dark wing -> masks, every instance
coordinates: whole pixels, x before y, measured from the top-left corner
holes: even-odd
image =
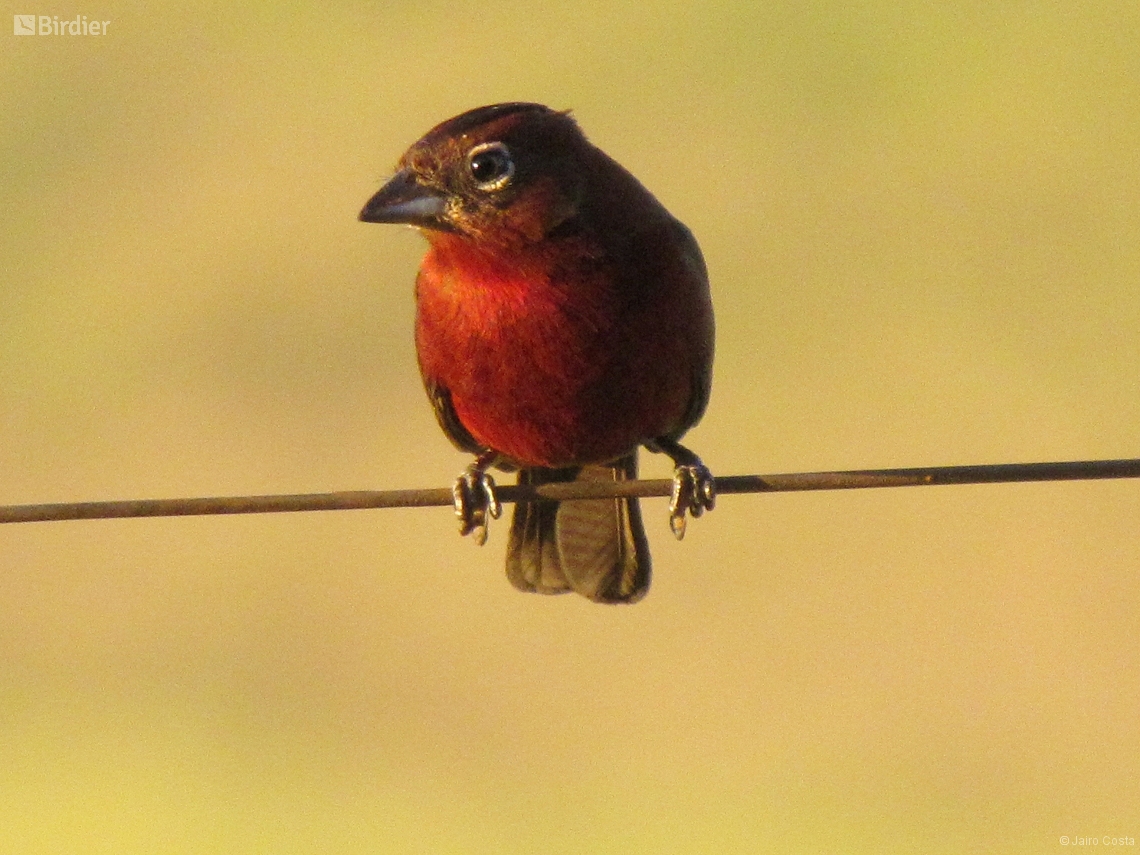
[[[698,243],[690,230],[679,221],[673,220],[680,235],[679,243],[684,262],[692,282],[699,283],[694,304],[697,333],[694,348],[697,352],[693,367],[693,393],[683,421],[685,430],[697,424],[705,412],[711,392],[713,357],[715,346],[715,324],[709,292],[707,269]]]
[[[640,304],[653,307],[653,313],[640,321],[652,325],[654,332],[646,341],[660,348],[659,359],[687,375],[690,391],[685,410],[667,436],[677,440],[701,419],[709,401],[715,345],[715,323],[709,288],[707,268],[697,241],[689,229],[676,219],[666,215],[667,219],[639,231],[629,238],[629,269],[637,271],[632,281],[638,284],[630,289]]]
[[[444,433],[455,446],[463,451],[478,455],[486,450],[471,435],[461,422],[453,406],[450,392],[446,387],[439,383],[425,379],[425,388],[432,405],[437,420]]]

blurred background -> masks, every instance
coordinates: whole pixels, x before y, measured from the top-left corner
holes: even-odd
[[[718,356],[711,408],[688,440],[718,474],[1140,456],[1140,15],[1135,2],[593,3],[447,2],[188,4],[83,0],[78,6],[14,5],[8,11],[110,20],[105,37],[2,35],[0,91],[0,503],[447,486],[467,461],[439,433],[419,383],[412,341],[412,281],[425,244],[412,230],[359,224],[355,216],[406,147],[438,121],[487,102],[530,99],[573,111],[591,139],[632,170],[701,240],[718,309]],[[0,527],[0,851],[16,853],[1051,852],[1082,837],[1140,839],[1140,485],[1132,481],[728,497],[674,543],[661,499],[644,503],[657,572],[650,597],[630,609],[515,593],[503,576],[504,523],[481,550],[458,536],[448,509],[32,524]],[[664,461],[644,460],[645,475],[664,477]]]

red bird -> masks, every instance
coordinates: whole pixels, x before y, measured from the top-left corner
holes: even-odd
[[[402,155],[395,175],[367,202],[359,217],[366,222],[411,224],[422,230],[430,245],[416,280],[416,343],[422,378],[442,429],[457,447],[478,456],[453,488],[462,532],[484,542],[489,517],[500,516],[488,468],[517,469],[519,483],[636,479],[638,446],[670,455],[675,465],[670,521],[677,538],[684,534],[686,513],[696,517],[714,505],[714,478],[697,456],[677,442],[701,418],[709,398],[714,344],[714,324],[705,265],[695,238],[630,173],[589,142],[569,114],[531,103],[506,103],[474,109],[438,125]],[[518,589],[547,593],[575,591],[597,602],[634,602],[646,594],[650,580],[650,557],[637,499],[537,501],[515,506],[507,553],[507,575]]]

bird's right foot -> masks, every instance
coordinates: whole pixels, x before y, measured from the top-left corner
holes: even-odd
[[[500,518],[503,509],[494,492],[495,484],[493,479],[486,471],[495,458],[484,453],[478,458],[457,478],[452,490],[455,513],[459,521],[459,529],[462,536],[473,534],[475,542],[481,546],[486,542],[489,520]]]

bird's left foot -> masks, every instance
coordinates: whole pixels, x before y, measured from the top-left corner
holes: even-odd
[[[674,470],[673,485],[670,503],[670,527],[677,540],[683,539],[686,529],[686,516],[690,515],[695,518],[699,517],[707,510],[713,510],[715,503],[715,482],[712,473],[698,458],[695,463],[677,465]]]
[[[715,505],[715,480],[711,472],[696,454],[672,440],[659,438],[650,445],[651,450],[658,450],[669,455],[675,464],[670,505],[670,527],[677,540],[684,538],[688,516],[699,517],[707,510],[711,511]]]
[[[495,484],[493,478],[485,471],[493,463],[494,457],[484,454],[479,457],[457,478],[452,490],[455,512],[460,524],[460,535],[465,536],[473,533],[476,544],[481,546],[487,541],[489,519],[499,519],[503,509],[494,492]]]

